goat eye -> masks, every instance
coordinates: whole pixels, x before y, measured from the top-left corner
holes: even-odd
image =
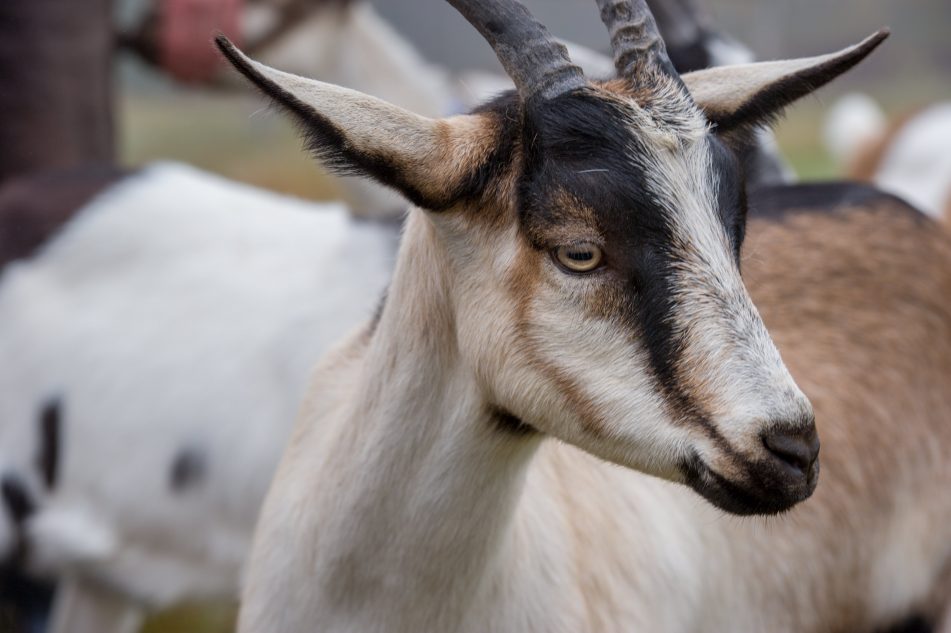
[[[559,265],[564,269],[571,272],[582,273],[590,272],[599,267],[603,258],[603,254],[601,248],[594,244],[590,243],[580,243],[574,245],[557,247],[554,252],[554,258]]]

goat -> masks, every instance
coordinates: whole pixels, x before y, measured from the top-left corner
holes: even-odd
[[[239,621],[241,633],[325,631],[871,631],[917,611],[934,617],[951,571],[951,465],[945,456],[951,441],[951,238],[899,199],[856,185],[777,186],[746,196],[739,149],[782,108],[854,66],[887,36],[883,31],[839,53],[808,59],[724,67],[679,76],[673,68],[644,1],[598,0],[602,18],[611,32],[618,78],[603,82],[588,80],[544,29],[514,0],[449,0],[492,46],[517,90],[467,115],[434,121],[347,89],[287,74],[250,60],[221,37],[221,51],[242,74],[298,120],[314,153],[332,167],[367,175],[396,188],[413,201],[387,297],[379,316],[322,360],[260,516]],[[819,489],[816,419],[823,439],[823,477]],[[753,209],[743,265],[739,270],[748,207]],[[783,517],[731,519],[721,513]]]
[[[18,230],[0,233],[0,254],[17,261],[11,282],[0,282],[0,303],[13,301],[11,291],[77,268],[75,261],[64,261],[46,253],[63,253],[62,240],[74,240],[68,249],[76,260],[114,240],[110,223],[94,218],[111,217],[124,207],[131,220],[136,210],[148,217],[128,239],[139,246],[138,261],[107,294],[97,289],[111,279],[108,269],[90,270],[73,289],[57,283],[47,292],[20,291],[18,309],[0,315],[0,327],[17,346],[18,359],[34,366],[43,358],[91,358],[90,366],[72,371],[46,364],[7,392],[0,435],[14,460],[7,460],[2,471],[11,488],[30,500],[33,510],[25,520],[0,524],[12,531],[0,551],[9,552],[19,538],[34,552],[23,562],[51,576],[68,578],[57,605],[54,629],[105,631],[135,625],[144,609],[166,607],[178,601],[234,596],[256,509],[292,420],[290,415],[257,416],[251,406],[247,419],[217,412],[214,405],[169,397],[202,381],[203,364],[184,360],[192,372],[166,364],[165,374],[149,363],[132,363],[130,357],[151,358],[154,347],[181,355],[198,352],[158,340],[158,325],[147,320],[109,318],[138,308],[140,296],[128,288],[158,277],[162,288],[178,284],[183,270],[164,266],[154,245],[169,233],[153,227],[189,216],[205,228],[206,245],[194,241],[184,269],[208,287],[167,299],[170,308],[187,311],[200,292],[215,293],[225,274],[236,275],[249,284],[223,299],[219,307],[244,315],[227,329],[208,328],[204,344],[226,347],[228,338],[243,327],[284,329],[297,311],[279,294],[257,295],[269,260],[244,258],[224,268],[214,259],[195,256],[201,251],[236,252],[245,246],[216,228],[217,219],[206,208],[254,205],[274,223],[287,222],[287,233],[272,229],[282,239],[292,239],[296,219],[302,212],[323,213],[345,228],[334,248],[344,250],[372,233],[378,243],[387,243],[397,225],[372,227],[342,222],[339,207],[303,204],[239,187],[229,194],[227,181],[179,167],[159,166],[128,176],[107,169],[91,178],[59,171],[0,192],[0,215],[13,208],[21,209],[7,224]],[[324,280],[313,294],[327,318],[317,317],[309,325],[327,335],[300,353],[316,356],[375,300],[381,281],[389,275],[389,257],[383,252],[362,262],[370,268]],[[249,456],[246,477],[260,480],[251,486],[244,478],[203,490],[200,505],[189,492],[155,498],[138,494],[137,490],[167,486],[174,479],[190,490],[202,463],[198,448],[211,460],[224,449],[216,444],[226,429],[246,424],[248,431],[226,439],[231,451]],[[9,320],[21,310],[41,309],[35,298],[83,307],[108,323],[108,328],[73,336],[70,321]],[[301,50],[302,35],[333,32],[330,24],[377,34],[378,17],[361,3],[343,18],[321,13],[313,29],[294,32],[297,43],[288,50]],[[148,438],[109,463],[108,473],[126,492],[113,499],[99,493],[103,454],[112,450],[113,436],[118,432]],[[237,543],[224,560],[194,554],[190,540],[206,509],[209,541],[227,534]],[[172,419],[190,419],[189,426],[157,426],[151,415],[125,415],[126,408],[142,406],[142,393],[150,383],[166,386],[148,401]],[[286,390],[270,394],[292,408],[309,371],[308,362],[286,367]],[[39,461],[70,464],[53,488],[26,457],[57,455]],[[52,410],[69,435],[85,437],[81,451],[73,441],[56,448],[63,434],[41,433],[46,413]],[[278,258],[289,271],[314,266],[315,254],[283,248]],[[229,373],[236,382],[252,371],[251,358],[236,351],[219,361],[237,368]],[[155,548],[142,521],[155,508],[161,508],[162,546]],[[369,76],[359,85],[407,105],[426,102],[426,93],[406,101]],[[226,526],[216,516],[219,507],[240,496],[241,508]],[[140,553],[133,578],[115,559],[122,550]],[[355,80],[348,67],[330,64],[323,69],[337,80]],[[54,230],[64,223],[86,225],[81,239]],[[162,191],[175,191],[180,199],[164,219],[157,217],[168,198]],[[229,222],[258,222],[256,214],[230,216]],[[124,385],[124,402],[108,395],[117,383]],[[118,340],[126,355],[101,354]],[[277,338],[274,353],[278,356],[292,352]],[[56,216],[50,215],[50,195],[59,196]],[[238,384],[219,385],[219,393],[240,389]],[[186,447],[195,436],[205,438],[201,447]],[[259,315],[242,307],[252,300],[259,308]],[[89,544],[90,535],[102,535],[103,545]],[[261,427],[271,430],[267,442],[260,442]],[[146,327],[156,329],[155,338],[141,335]],[[179,455],[169,456],[169,445],[180,446]],[[389,38],[374,40],[387,51]],[[296,60],[315,62],[317,54]],[[187,569],[177,562],[188,557]]]
[[[830,111],[825,124],[824,135],[826,147],[852,179],[874,183],[881,188],[904,198],[936,219],[951,220],[951,102],[937,103],[889,122],[878,104],[867,95],[851,94],[839,100]]]

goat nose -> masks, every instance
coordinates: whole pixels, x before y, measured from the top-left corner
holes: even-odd
[[[795,430],[774,430],[765,435],[763,439],[764,444],[774,457],[804,474],[809,474],[818,457],[820,445],[817,433],[814,424]]]

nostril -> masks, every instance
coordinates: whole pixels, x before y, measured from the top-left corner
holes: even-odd
[[[819,440],[814,426],[806,430],[790,431],[774,431],[764,436],[763,441],[765,446],[774,456],[807,474],[819,455]]]

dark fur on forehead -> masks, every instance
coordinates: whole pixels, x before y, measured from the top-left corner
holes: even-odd
[[[519,185],[521,221],[528,237],[537,248],[552,247],[543,240],[545,226],[561,221],[570,210],[563,208],[565,199],[575,200],[592,212],[599,231],[626,249],[652,243],[660,247],[670,244],[671,210],[663,199],[664,192],[651,191],[648,185],[658,149],[650,147],[651,137],[632,128],[629,108],[640,107],[603,90],[581,90],[544,103],[528,104],[523,131],[525,164]],[[744,231],[746,209],[743,176],[740,162],[732,149],[715,136],[710,134],[696,142],[706,143],[712,158],[711,166],[719,186],[715,204],[728,235],[734,242],[737,258]]]
[[[524,128],[525,157],[524,174],[519,184],[521,224],[527,235],[537,248],[550,248],[557,245],[546,242],[547,227],[562,223],[566,214],[573,213],[561,200],[570,199],[595,212],[598,218],[619,207],[645,209],[634,219],[646,223],[660,219],[659,210],[644,186],[644,175],[637,166],[638,141],[625,122],[624,111],[618,103],[601,97],[591,90],[561,96],[553,101],[530,104]],[[624,232],[613,231],[599,222],[596,228],[618,236]]]
[[[659,150],[650,146],[652,136],[631,127],[630,102],[593,88],[572,93],[548,102],[527,105],[523,131],[525,161],[518,188],[519,226],[530,243],[538,250],[550,250],[564,243],[566,226],[588,225],[602,241],[611,289],[614,318],[620,318],[646,349],[654,377],[670,403],[686,418],[702,424],[707,415],[679,383],[685,335],[675,329],[676,285],[685,246],[673,230],[675,209],[663,199],[665,191],[651,191],[651,169],[657,169],[653,159]],[[706,144],[710,155],[710,167],[719,185],[712,206],[732,243],[737,263],[746,223],[745,187],[740,162],[730,147],[709,132],[705,138],[691,141]]]

